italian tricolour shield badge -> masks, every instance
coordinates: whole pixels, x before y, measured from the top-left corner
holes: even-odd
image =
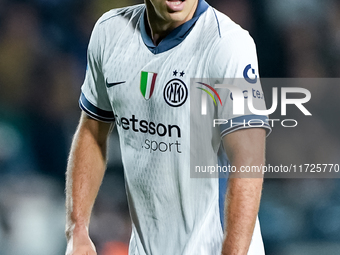
[[[150,99],[153,93],[155,85],[157,74],[158,73],[146,72],[142,71],[141,74],[141,78],[140,89],[143,96],[146,100]]]

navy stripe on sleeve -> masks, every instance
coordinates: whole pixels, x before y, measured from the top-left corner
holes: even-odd
[[[95,106],[90,102],[86,98],[84,94],[82,92],[79,101],[79,105],[81,109],[85,112],[91,117],[97,120],[105,122],[114,122],[115,120],[114,113],[111,111],[106,111],[99,108]]]
[[[257,115],[244,115],[246,116],[241,116],[228,120],[228,123],[224,124],[221,124],[220,127],[221,137],[223,137],[228,134],[235,131],[242,129],[255,128],[262,128],[266,129],[267,135],[267,136],[271,133],[272,129],[268,123],[268,118],[267,116]]]

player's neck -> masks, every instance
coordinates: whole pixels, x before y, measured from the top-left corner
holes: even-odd
[[[157,46],[167,35],[171,33],[171,31],[193,18],[196,8],[192,10],[189,14],[184,20],[178,21],[169,21],[165,20],[158,15],[155,10],[151,3],[149,1],[145,1],[146,6],[147,20],[148,28],[146,28],[150,33],[153,43]]]

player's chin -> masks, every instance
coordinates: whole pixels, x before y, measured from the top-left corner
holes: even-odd
[[[187,21],[188,21],[188,17],[189,13],[185,11],[180,11],[182,12],[175,12],[169,13],[167,14],[169,21],[176,22],[174,23],[179,23],[181,24]]]
[[[181,22],[185,21],[186,17],[184,13],[183,15],[183,12],[174,12],[172,13],[168,13],[169,19],[170,20],[173,22]]]

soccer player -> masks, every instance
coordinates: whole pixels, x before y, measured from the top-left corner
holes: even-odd
[[[199,152],[190,147],[190,129],[199,132],[200,127],[211,123],[190,122],[190,98],[201,98],[203,86],[208,85],[212,88],[224,78],[240,78],[252,85],[258,78],[257,60],[254,42],[246,31],[202,0],[145,0],[145,4],[112,10],[104,14],[95,25],[88,47],[88,66],[79,102],[83,113],[72,144],[67,172],[66,188],[67,222],[66,226],[67,246],[66,255],[96,255],[96,250],[90,238],[88,229],[92,208],[105,172],[107,152],[107,137],[115,124],[119,133],[127,195],[132,223],[132,233],[129,248],[129,255],[219,255],[265,254],[257,214],[259,208],[263,178],[229,178],[227,190],[219,178],[190,178],[190,156]],[[213,164],[217,163],[217,153],[221,141],[231,164],[238,169],[242,166],[259,166],[264,164],[265,137],[267,124],[260,128],[247,125],[231,125],[223,124],[219,130],[213,129],[196,138],[205,143],[206,158]],[[223,105],[208,105],[207,110],[211,118],[232,119],[231,110],[232,95],[226,89],[219,94]],[[209,78],[213,83],[200,85],[202,89],[190,90],[190,78]],[[244,96],[257,98],[263,92],[258,86],[256,90],[248,91]],[[254,117],[247,112],[237,118],[238,124]],[[265,116],[255,117],[265,120]]]

